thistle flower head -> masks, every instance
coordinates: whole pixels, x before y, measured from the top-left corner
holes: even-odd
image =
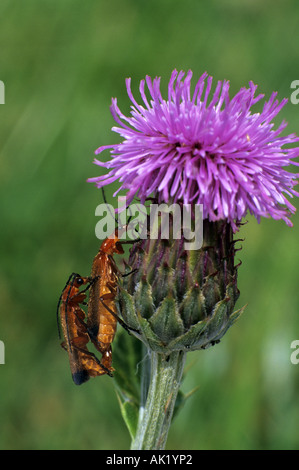
[[[233,98],[229,98],[229,81],[219,81],[212,93],[212,77],[205,73],[200,77],[191,93],[191,70],[186,74],[174,70],[169,81],[167,99],[162,97],[160,89],[160,78],[152,79],[148,76],[140,82],[140,92],[143,103],[139,105],[131,92],[131,79],[126,81],[128,95],[132,103],[130,117],[125,116],[118,107],[116,98],[112,100],[111,112],[119,127],[112,127],[124,139],[120,144],[103,146],[96,150],[96,155],[109,148],[112,159],[104,164],[96,158],[95,163],[110,170],[108,174],[88,179],[100,187],[117,180],[121,183],[120,188],[128,191],[127,198],[129,203],[136,195],[142,201],[154,194],[159,201],[203,204],[203,217],[211,221],[226,220],[236,231],[238,222],[249,212],[259,221],[261,217],[270,217],[283,220],[290,226],[289,215],[295,212],[295,208],[287,198],[299,194],[293,189],[298,175],[283,169],[291,164],[298,165],[293,159],[299,155],[299,147],[282,148],[299,140],[295,134],[280,136],[286,125],[285,121],[275,130],[273,120],[286,103],[286,99],[278,102],[276,91],[272,94],[260,113],[252,113],[251,109],[264,95],[255,96],[257,86],[250,82],[248,88],[242,88]],[[146,95],[145,84],[149,90],[150,100]]]

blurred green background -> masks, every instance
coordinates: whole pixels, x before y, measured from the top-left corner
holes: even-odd
[[[130,109],[125,90],[125,77],[132,76],[133,90],[137,90],[139,82],[146,75],[161,76],[164,91],[172,69],[194,70],[194,82],[205,70],[217,79],[230,79],[232,95],[252,79],[267,96],[277,89],[279,98],[290,97],[290,83],[299,78],[298,59],[298,22],[299,6],[297,0],[233,0],[204,2],[199,0],[25,0],[0,0],[0,78],[5,84],[5,105],[0,105],[0,187],[1,197],[0,338],[5,344],[5,365],[0,365],[0,449],[129,449],[129,434],[121,418],[112,380],[107,377],[92,380],[80,387],[73,385],[65,352],[60,347],[56,325],[56,303],[69,273],[75,271],[89,275],[92,260],[100,245],[94,234],[95,208],[102,200],[100,191],[85,181],[88,177],[97,176],[101,170],[92,163],[95,149],[101,145],[118,142],[118,136],[110,130],[114,123],[109,110],[112,96],[117,96],[120,108],[126,113]],[[199,387],[173,422],[168,441],[168,449],[299,449],[299,365],[290,363],[291,342],[299,338],[298,238],[299,234],[299,213],[293,218],[294,228],[288,228],[282,221],[262,220],[261,224],[250,218],[239,234],[246,239],[240,253],[239,286],[241,293],[237,306],[248,305],[244,315],[215,348],[190,354],[183,392]],[[288,132],[299,133],[299,107],[288,102],[279,117],[289,122]]]

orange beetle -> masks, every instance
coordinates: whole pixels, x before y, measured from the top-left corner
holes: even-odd
[[[122,319],[118,316],[115,300],[119,276],[124,276],[128,274],[121,274],[113,258],[115,254],[124,254],[123,244],[133,243],[139,240],[125,241],[119,239],[119,232],[117,229],[112,236],[104,240],[98,252],[93,261],[91,275],[95,280],[90,289],[87,320],[87,330],[90,337],[95,346],[102,353],[102,363],[109,371],[113,371],[112,364],[112,351],[111,344],[115,335],[118,321],[127,331],[131,330]]]
[[[80,385],[85,382],[91,377],[107,374],[112,376],[111,370],[106,367],[98,359],[93,353],[88,350],[87,345],[90,340],[85,322],[85,313],[79,305],[85,301],[86,297],[85,293],[93,284],[97,280],[89,277],[81,277],[78,273],[73,273],[69,278],[59,300],[57,310],[57,319],[59,316],[59,306],[60,308],[60,321],[64,338],[62,347],[68,351],[71,372],[73,380],[76,385]],[[85,289],[80,291],[80,286],[86,285]]]

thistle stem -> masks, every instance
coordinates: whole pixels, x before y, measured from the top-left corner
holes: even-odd
[[[132,450],[163,450],[165,447],[177,396],[181,383],[184,366],[187,353],[175,351],[167,355],[151,351],[150,353],[151,359],[150,378],[146,402],[145,406],[141,405],[137,430],[136,435],[131,447]],[[148,380],[145,373],[142,380]]]

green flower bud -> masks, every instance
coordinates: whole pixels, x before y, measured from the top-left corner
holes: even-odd
[[[187,351],[204,349],[219,342],[230,326],[239,318],[245,307],[234,312],[234,307],[239,295],[237,284],[237,266],[235,266],[235,243],[231,226],[224,221],[212,222],[205,220],[203,224],[203,246],[197,251],[186,251],[182,239],[147,239],[133,245],[130,252],[129,265],[133,273],[123,279],[123,285],[119,287],[118,302],[124,321],[134,330],[138,330],[139,334],[135,333],[150,350],[168,355],[172,351]]]

